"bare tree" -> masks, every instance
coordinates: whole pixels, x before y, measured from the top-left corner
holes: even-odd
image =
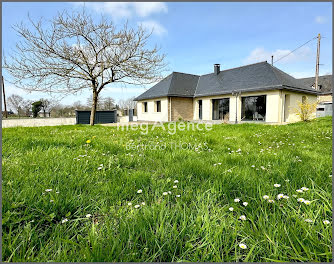
[[[33,29],[29,29],[25,22],[13,27],[22,39],[16,46],[14,53],[4,60],[4,67],[12,76],[11,82],[18,87],[31,91],[70,93],[75,93],[88,88],[92,90],[92,99],[90,124],[94,126],[94,120],[98,97],[101,91],[110,84],[118,82],[137,85],[153,83],[161,79],[161,71],[165,68],[164,57],[156,46],[150,48],[148,43],[151,33],[147,33],[142,26],[134,29],[128,27],[127,23],[119,28],[114,26],[112,22],[102,16],[98,24],[84,10],[70,14],[64,11],[52,19],[48,27],[44,27],[44,20],[34,21],[28,16],[30,22]]]
[[[104,97],[102,104],[103,102],[103,109],[106,110],[111,110],[115,108],[115,100],[111,97],[106,97],[105,99]]]
[[[19,117],[21,113],[25,103],[24,98],[19,95],[15,94],[13,94],[7,98],[9,106],[11,106],[17,113]]]
[[[52,106],[51,102],[47,99],[41,98],[40,100],[42,103],[43,116],[46,117],[46,112],[51,110]]]

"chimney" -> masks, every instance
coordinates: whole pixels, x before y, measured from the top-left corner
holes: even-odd
[[[214,64],[214,72],[217,76],[220,72],[220,64]]]

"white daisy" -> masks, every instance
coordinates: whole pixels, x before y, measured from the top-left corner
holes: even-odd
[[[146,205],[146,203],[144,202],[142,202],[141,205]]]
[[[178,187],[175,185],[172,187],[175,189]]]
[[[303,200],[304,204],[309,205],[312,203],[308,200],[304,200],[304,202]]]
[[[165,196],[168,195],[168,192],[163,192],[164,197]]]
[[[51,189],[46,189],[45,192],[51,192],[53,190]]]
[[[297,189],[296,192],[301,193],[303,193],[303,190],[299,189]]]
[[[93,215],[89,214],[88,214],[87,213],[86,218],[89,218]]]
[[[180,181],[176,180],[175,179],[174,183],[178,183]]]
[[[138,194],[142,193],[142,190],[140,188],[137,192]]]
[[[277,196],[277,200],[281,199],[282,197],[283,199],[284,194],[278,194]]]
[[[274,184],[274,188],[275,187],[277,188],[281,186],[281,184]]]
[[[66,218],[61,221],[62,224],[67,222],[69,220]]]
[[[247,249],[247,246],[246,245],[241,243],[240,245],[239,243],[239,247],[242,249]]]
[[[323,220],[323,223],[327,225],[330,224],[330,221],[326,220]]]
[[[306,187],[302,187],[301,190],[306,191],[308,191],[310,189]]]
[[[268,200],[269,203],[274,203],[274,200]]]
[[[312,223],[314,221],[310,219],[306,219],[303,221],[310,223]]]
[[[245,221],[246,220],[246,216],[244,215],[242,215],[238,218],[241,220]]]
[[[129,201],[128,206],[132,206],[132,203],[130,202]]]
[[[229,211],[233,211],[234,209],[235,208],[231,207],[230,206]]]
[[[238,198],[234,199],[234,202],[240,202],[240,200],[241,199]]]
[[[289,199],[289,196],[285,195],[282,197],[285,199]]]
[[[137,209],[141,206],[137,204],[138,205],[133,206]]]
[[[263,198],[264,199],[266,200],[270,198],[269,197],[268,195],[264,195]]]
[[[303,202],[306,201],[302,198],[298,198],[297,201],[299,202]]]
[[[248,205],[248,202],[243,202],[243,205],[246,206]]]

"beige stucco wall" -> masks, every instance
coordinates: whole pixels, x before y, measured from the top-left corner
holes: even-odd
[[[170,97],[171,113],[171,121],[178,121],[181,117],[181,119],[189,121],[193,120],[193,98],[177,97]]]
[[[158,98],[147,100],[142,101],[138,101],[137,106],[137,115],[138,121],[157,121],[166,122],[169,120],[168,117],[169,113],[168,112],[168,98],[166,97],[161,97],[163,98]],[[155,101],[159,101],[160,99],[161,103],[161,112],[156,112],[155,109]],[[148,112],[144,113],[143,103],[145,102],[149,103],[148,104]]]
[[[316,103],[317,101],[317,95],[308,94],[292,92],[284,91],[282,95],[283,110],[282,113],[284,113],[284,117],[283,115],[282,118],[283,122],[285,122],[289,123],[301,121],[299,116],[295,113],[295,109],[299,108],[298,107],[298,102],[302,102],[302,97],[305,96],[308,100],[308,102],[312,103]],[[316,111],[314,111],[313,115],[312,113],[312,118],[316,118]],[[286,98],[285,95],[289,95]]]
[[[319,104],[321,102],[332,102],[332,95],[321,95],[319,97],[318,95],[318,100]]]

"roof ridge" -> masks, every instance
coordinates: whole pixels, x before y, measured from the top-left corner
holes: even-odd
[[[173,71],[171,74],[175,73],[182,74],[190,75],[195,76],[199,76],[201,75],[192,74],[188,73],[180,72]]]

